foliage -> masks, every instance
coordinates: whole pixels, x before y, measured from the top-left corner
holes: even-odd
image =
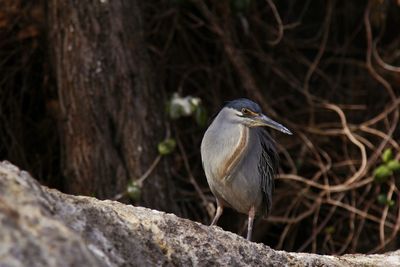
[[[130,199],[135,202],[136,202],[140,199],[141,195],[141,189],[139,185],[136,181],[132,181],[128,184],[127,189],[127,194]]]
[[[182,117],[188,117],[192,116],[198,125],[204,127],[207,122],[207,112],[204,106],[203,106],[199,97],[194,97],[190,96],[182,97],[177,93],[174,93],[171,99],[168,104],[167,108],[169,116],[171,119],[175,120]]]
[[[385,194],[381,194],[379,195],[378,196],[377,200],[380,204],[389,206],[391,207],[394,206],[395,202],[394,200],[388,199],[386,195]]]
[[[383,153],[381,157],[382,159],[382,164],[379,165],[374,171],[374,178],[376,182],[381,183],[386,182],[390,176],[392,176],[394,172],[396,172],[400,170],[400,163],[397,159],[393,159],[393,154],[392,149],[388,148]]]
[[[160,155],[167,155],[173,152],[176,146],[176,142],[174,139],[170,138],[166,139],[158,144],[158,151]]]

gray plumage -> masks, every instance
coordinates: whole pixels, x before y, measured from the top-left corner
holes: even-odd
[[[216,224],[225,206],[230,207],[241,213],[249,215],[247,239],[251,239],[252,226],[255,214],[263,215],[268,214],[271,208],[274,179],[278,166],[278,156],[275,147],[275,143],[263,126],[271,127],[287,134],[292,134],[288,129],[263,115],[259,106],[251,100],[245,99],[237,99],[224,106],[215,118],[205,133],[201,145],[201,155],[204,169],[209,186],[217,201],[217,211],[212,225]]]

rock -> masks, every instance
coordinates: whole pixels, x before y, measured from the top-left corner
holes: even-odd
[[[325,256],[303,253],[290,253],[282,251],[276,251],[262,244],[250,242],[235,234],[223,231],[220,227],[210,227],[169,214],[140,207],[135,207],[108,200],[102,201],[89,197],[67,195],[55,190],[42,186],[27,173],[7,162],[0,162],[0,266],[123,266],[272,266],[400,266],[400,251],[379,255],[361,255]]]

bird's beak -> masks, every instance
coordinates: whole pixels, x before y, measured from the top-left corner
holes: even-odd
[[[257,115],[259,116],[254,117],[254,122],[253,126],[266,126],[274,129],[289,135],[292,135],[292,132],[284,126],[274,121],[268,117],[263,114]]]

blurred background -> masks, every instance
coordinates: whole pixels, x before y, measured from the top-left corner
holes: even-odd
[[[255,225],[254,240],[278,249],[329,254],[384,252],[400,248],[400,162],[399,131],[400,57],[400,2],[393,0],[350,1],[288,0],[226,0],[222,1],[176,0],[141,1],[137,0],[43,1],[1,0],[0,8],[0,159],[9,161],[30,172],[43,184],[71,194],[82,194],[167,211],[208,225],[215,211],[214,199],[208,187],[203,171],[199,152],[201,139],[213,116],[226,101],[241,97],[247,97],[259,103],[267,115],[294,131],[293,137],[271,132],[278,144],[281,162],[279,175],[276,180],[272,213],[267,219],[259,219]],[[218,224],[225,229],[244,234],[247,217],[227,209]]]

